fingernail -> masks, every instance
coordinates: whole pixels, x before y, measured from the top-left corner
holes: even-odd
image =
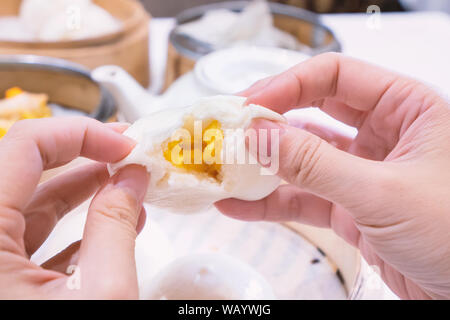
[[[123,135],[123,132],[127,130],[128,129],[130,125],[129,123],[114,122],[112,123],[106,123],[105,126],[116,133],[119,134],[121,139],[127,140],[127,141],[131,147],[134,147],[137,143],[135,140],[127,136]]]
[[[137,142],[133,139],[127,136],[123,135],[121,136],[124,137],[134,149],[135,145],[136,147]]]
[[[109,122],[107,123],[104,124],[110,127],[129,127],[131,124],[127,122]]]
[[[111,123],[106,123],[105,126],[114,131],[119,133],[123,133],[125,131],[130,127],[130,125],[129,123],[113,122]]]
[[[262,80],[260,80],[254,83],[248,88],[235,94],[236,95],[244,97],[248,97],[255,93],[256,92],[263,90],[264,88],[268,86],[274,77],[269,77],[271,78],[266,78]]]
[[[147,215],[146,210],[144,206],[142,206],[141,211],[139,215],[136,230],[138,234],[140,234],[144,227],[146,222]]]
[[[141,166],[137,165],[131,165],[125,167],[120,170],[113,176],[112,181],[114,185],[119,188],[125,189],[129,192],[131,192],[141,203],[144,199],[145,195],[147,191],[149,180],[149,174],[145,168]]]
[[[113,133],[119,136],[119,139],[123,139],[123,141],[127,143],[129,146],[129,152],[131,152],[133,148],[137,145],[137,142],[133,139],[127,136],[126,136],[119,132],[116,131]]]
[[[262,129],[269,130],[280,130],[280,134],[284,134],[285,129],[281,123],[264,119],[257,119],[253,120],[250,126],[250,128],[252,128],[256,130]]]
[[[286,132],[286,128],[280,123],[263,119],[255,119],[251,124],[249,128],[250,130],[254,130],[256,132],[257,140],[257,153],[259,162],[264,166],[270,165],[270,157],[271,157],[275,147],[279,150],[279,146],[282,136]],[[254,155],[255,151],[250,148],[250,152]]]

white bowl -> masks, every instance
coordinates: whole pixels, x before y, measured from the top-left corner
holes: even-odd
[[[197,80],[203,86],[218,94],[235,94],[249,87],[258,80],[283,72],[293,66],[310,58],[310,56],[299,52],[279,48],[246,46],[239,46],[213,52],[199,59],[195,67],[195,75]]]

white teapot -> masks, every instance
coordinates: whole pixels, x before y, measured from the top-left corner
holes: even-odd
[[[133,77],[120,67],[111,65],[102,66],[94,70],[91,74],[94,80],[98,82],[108,89],[115,99],[120,113],[128,122],[132,123],[144,116],[152,112],[157,111],[156,104],[158,97],[153,95],[142,87]]]

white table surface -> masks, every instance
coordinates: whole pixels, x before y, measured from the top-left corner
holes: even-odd
[[[323,22],[334,30],[342,44],[344,53],[348,55],[374,63],[418,79],[438,88],[448,96],[450,92],[450,16],[444,13],[436,12],[423,12],[421,13],[382,13],[380,17],[380,29],[371,29],[367,27],[368,15],[350,14],[324,15]]]

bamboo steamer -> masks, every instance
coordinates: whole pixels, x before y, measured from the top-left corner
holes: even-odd
[[[326,229],[314,227],[294,222],[287,223],[282,223],[282,224],[300,235],[318,248],[329,258],[329,262],[333,267],[335,272],[340,279],[346,290],[350,299],[358,299],[357,292],[361,283],[360,283],[363,276],[361,273],[361,256],[359,250],[350,245],[337,235],[330,229]]]
[[[0,54],[28,54],[61,58],[80,64],[92,69],[102,65],[111,64],[117,65],[123,68],[133,76],[145,87],[149,86],[150,79],[149,60],[149,16],[141,4],[136,0],[93,0],[96,4],[105,9],[122,22],[122,30],[106,35],[82,40],[50,42],[0,41]],[[2,0],[0,4],[0,16],[10,16],[18,14],[22,0]]]
[[[13,87],[19,87],[26,91],[36,93],[44,93],[48,95],[50,103],[54,103],[69,109],[81,111],[87,114],[87,115],[100,121],[107,122],[115,119],[116,109],[116,104],[112,96],[103,86],[92,79],[89,70],[80,65],[65,60],[47,57],[24,55],[14,55],[10,56],[2,55],[0,58],[0,97],[4,96],[6,90]]]
[[[313,55],[331,51],[337,52],[341,51],[341,45],[331,29],[321,24],[319,16],[312,12],[292,6],[275,3],[269,4],[273,17],[275,27],[291,34],[297,38],[299,42],[307,45],[312,48]],[[177,79],[194,68],[196,62],[201,56],[207,52],[196,51],[195,42],[191,43],[181,35],[177,35],[177,30],[175,27],[170,36],[170,40],[168,50],[168,61],[166,69],[166,77],[164,87],[165,90]],[[240,12],[248,3],[247,1],[229,1],[195,7],[184,11],[176,17],[177,25],[193,21],[199,18],[207,11],[222,8]]]

